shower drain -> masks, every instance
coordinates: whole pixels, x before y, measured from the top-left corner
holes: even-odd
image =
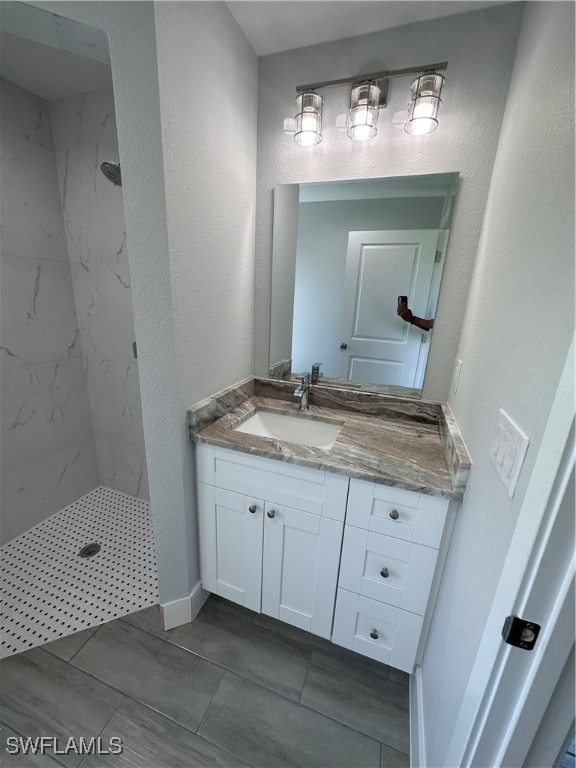
[[[85,546],[79,551],[79,556],[85,558],[89,558],[97,554],[101,550],[101,545],[97,543],[91,543]]]

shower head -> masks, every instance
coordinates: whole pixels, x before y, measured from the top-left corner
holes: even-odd
[[[120,164],[116,164],[108,162],[104,162],[100,166],[101,170],[108,180],[112,182],[116,186],[122,186],[121,172],[120,168]]]

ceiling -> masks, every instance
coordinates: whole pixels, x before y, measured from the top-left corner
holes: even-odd
[[[73,54],[60,48],[56,48],[21,38],[0,29],[0,68],[4,77],[28,91],[49,101],[112,86],[111,69],[109,65]]]
[[[477,2],[473,0],[362,0],[358,2],[315,0],[229,0],[228,6],[258,56],[270,54],[316,44],[338,40],[375,31],[484,8],[511,0],[493,0],[489,2]]]
[[[258,56],[346,38],[401,25],[483,8],[510,0],[493,0],[486,2],[471,0],[360,0],[356,2],[345,0],[230,0],[228,6]],[[2,27],[0,31],[1,67],[3,76],[48,101],[112,86],[107,39],[103,32],[20,2],[2,3]]]

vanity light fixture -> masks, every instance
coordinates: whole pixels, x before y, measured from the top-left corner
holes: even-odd
[[[435,129],[438,124],[437,116],[441,93],[445,78],[436,71],[447,69],[447,61],[430,65],[362,75],[356,77],[297,86],[297,113],[295,117],[284,120],[284,132],[293,136],[295,142],[304,146],[312,146],[322,141],[322,119],[323,97],[316,91],[336,86],[351,85],[350,106],[348,113],[338,115],[336,119],[337,131],[346,132],[349,138],[358,141],[363,141],[377,136],[378,128],[379,110],[386,107],[389,81],[394,78],[418,74],[411,87],[411,100],[407,109],[395,112],[392,121],[394,126],[414,135],[422,135]]]
[[[421,135],[431,132],[437,128],[438,124],[437,116],[441,98],[440,98],[445,78],[434,72],[426,72],[414,80],[411,86],[411,101],[409,105],[409,118],[404,128],[407,133],[414,135]]]
[[[296,99],[296,103],[298,111],[294,119],[287,118],[284,122],[284,132],[293,135],[294,141],[302,146],[312,146],[319,143],[322,139],[322,117],[323,97],[311,89],[306,91],[299,93]]]
[[[376,82],[363,82],[352,87],[348,120],[347,134],[350,139],[362,141],[372,138],[377,134],[381,90]]]

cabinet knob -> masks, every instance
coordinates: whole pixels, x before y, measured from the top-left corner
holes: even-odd
[[[272,519],[273,518],[275,517],[276,513],[276,511],[274,510],[270,510],[267,512],[267,516]]]
[[[249,506],[249,512],[253,514],[256,513],[257,509],[257,505],[256,504],[252,504],[254,505]]]
[[[372,629],[371,633],[370,631],[370,636],[373,640],[377,640],[379,638],[379,634],[377,630],[376,629]]]
[[[347,343],[343,342],[341,344],[340,342],[339,348],[342,350],[346,350],[348,346]]]
[[[388,578],[390,574],[390,573],[388,569],[389,568],[383,567],[380,572],[381,577],[384,578]]]
[[[400,519],[399,518],[399,513],[396,509],[392,509],[389,514],[390,518],[394,520]]]

